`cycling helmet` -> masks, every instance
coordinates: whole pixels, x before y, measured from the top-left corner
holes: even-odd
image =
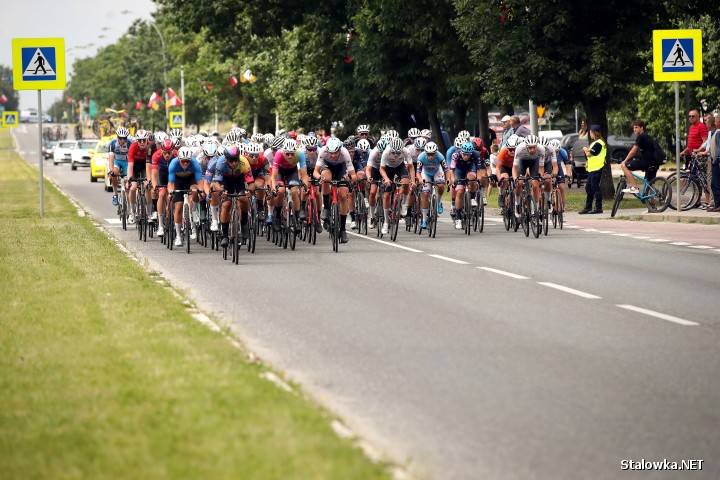
[[[239,136],[236,131],[231,130],[225,137],[224,142],[227,143],[235,143],[239,140]]]
[[[369,125],[365,124],[362,124],[357,127],[357,132],[358,134],[362,134],[366,133],[369,134]]]
[[[217,151],[217,147],[214,142],[205,142],[202,148],[204,153],[207,157],[211,157],[215,155]]]
[[[161,146],[162,151],[167,152],[172,152],[175,148],[174,142],[171,139],[167,138],[162,141]]]
[[[419,129],[417,128],[411,128],[408,132],[408,137],[414,140],[415,139],[420,136],[421,133]]]
[[[301,142],[304,147],[308,147],[313,148],[318,146],[318,139],[315,137],[310,136],[306,136]]]
[[[137,140],[143,140],[147,141],[149,136],[147,131],[143,129],[140,129],[136,131],[135,138]]]
[[[427,142],[425,146],[425,153],[428,154],[432,154],[437,152],[438,148],[437,144],[434,142]]]
[[[284,140],[283,146],[282,148],[284,152],[294,152],[296,151],[298,147],[297,143],[294,139],[290,138]]]
[[[470,138],[470,132],[466,130],[463,130],[459,132],[457,136],[462,139],[466,140]]]
[[[121,126],[116,131],[116,136],[119,138],[127,138],[130,134],[129,130],[125,127]]]
[[[422,137],[418,137],[417,140],[416,138],[413,145],[416,150],[421,151],[425,149],[428,143],[426,139]]]
[[[207,131],[201,131],[197,134],[200,136],[204,137],[208,137],[209,135]]]
[[[155,133],[155,141],[159,144],[163,144],[163,143],[167,138],[168,140],[168,134],[163,131],[159,131]]]
[[[226,159],[234,159],[232,160],[239,158],[240,154],[241,154],[240,150],[237,146],[233,145],[232,145],[225,148],[225,152],[224,155]]]
[[[182,138],[183,134],[183,133],[182,129],[178,128],[173,128],[175,129],[171,129],[169,133],[170,136]]]
[[[395,130],[390,130],[386,132],[386,134],[388,137],[389,138],[399,138],[399,133]]]
[[[249,143],[251,144],[247,144],[245,150],[248,155],[258,155],[262,152],[262,148],[260,144],[258,143]]]
[[[155,137],[153,132],[148,132],[148,140],[149,142],[153,142],[155,141]]]
[[[542,136],[540,136],[538,140],[538,143],[542,146],[547,146],[549,142],[549,141],[546,137]]]
[[[188,160],[192,158],[192,149],[189,147],[183,147],[179,149],[178,154],[178,158],[182,160],[187,159]]]
[[[297,140],[297,133],[294,131],[290,131],[289,133],[288,131],[288,136],[292,139]]]
[[[371,147],[370,142],[366,139],[360,139],[356,145],[356,149],[362,150],[362,151],[366,152],[371,149],[369,148]]]
[[[180,147],[181,139],[181,137],[171,136],[170,138],[173,142],[176,149]]]
[[[463,142],[464,144],[465,139],[459,136],[454,140],[454,145],[456,149],[460,149],[462,144]]]
[[[278,150],[284,147],[285,139],[283,136],[277,136],[272,140],[271,147],[274,150]]]
[[[539,141],[537,136],[533,135],[527,135],[529,136],[525,137],[525,142],[528,147],[530,147],[538,145]]]
[[[271,133],[268,133],[264,135],[263,138],[264,143],[268,144],[269,145],[271,144],[275,137],[275,135]]]
[[[403,148],[404,144],[402,140],[398,137],[394,137],[390,142],[389,147],[393,152],[401,152]]]
[[[472,143],[468,141],[465,141],[461,146],[461,152],[464,154],[470,154],[474,151],[474,147]]]
[[[349,137],[343,142],[343,146],[347,149],[349,150],[351,149],[355,149],[355,144],[354,137]]]
[[[482,138],[478,137],[474,137],[476,138],[473,138],[472,142],[474,146],[475,150],[481,151],[483,147],[484,142],[483,142]]]
[[[379,152],[382,152],[387,148],[388,144],[388,140],[385,138],[381,138],[377,143],[377,148]]]
[[[556,151],[559,151],[562,146],[561,141],[557,139],[554,139],[549,141],[549,145]]]
[[[218,158],[224,156],[225,154],[225,147],[224,145],[220,145],[218,146],[217,147],[217,151],[216,155]]]
[[[509,149],[514,149],[518,146],[519,142],[519,137],[516,135],[512,135],[507,139],[506,146]]]
[[[326,147],[328,152],[331,153],[339,153],[343,145],[341,141],[336,138],[331,138],[327,143]]]
[[[251,141],[257,143],[262,142],[263,136],[262,134],[256,133],[251,136]]]
[[[237,133],[238,133],[241,138],[246,138],[247,136],[247,132],[245,129],[241,128],[239,128]]]
[[[423,129],[421,132],[421,136],[425,137],[428,140],[430,140],[432,136],[432,131],[428,129]]]

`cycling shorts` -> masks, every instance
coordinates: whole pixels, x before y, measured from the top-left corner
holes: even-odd
[[[189,176],[185,177],[176,177],[176,181],[174,185],[175,190],[187,190],[192,188],[195,184],[194,180],[194,176]],[[173,201],[178,202],[183,202],[183,194],[174,191],[173,197]]]
[[[370,177],[372,181],[377,181],[382,180],[382,177],[379,168],[372,167],[371,170],[371,177]]]
[[[121,160],[115,159],[114,162],[114,167],[118,167],[119,171],[122,176],[127,176],[128,164],[127,160]]]
[[[527,170],[530,169],[529,176],[534,177],[539,177],[539,159],[526,159],[528,160],[522,159],[518,168],[518,175],[522,176],[526,176]]]
[[[332,180],[338,181],[342,180],[345,176],[347,172],[347,168],[345,163],[332,164],[330,163],[324,165],[322,171],[330,171],[332,176]]]
[[[406,165],[403,163],[396,167],[392,167],[386,166],[385,169],[387,177],[392,181],[396,175],[399,179],[406,178],[410,178]]]
[[[439,169],[433,174],[431,174],[423,169],[422,178],[425,182],[429,182],[433,181],[438,182],[443,182],[444,184],[445,179],[443,170]],[[429,183],[425,183],[423,187],[423,193],[429,193],[431,189],[431,185]]]
[[[503,166],[500,167],[500,175],[505,174],[506,174],[510,177],[512,177],[512,167],[507,167],[503,165]]]
[[[141,162],[135,161],[133,165],[133,168],[132,177],[136,179],[142,179],[146,177],[146,162]]]
[[[299,185],[299,177],[297,168],[287,169],[280,167],[277,172],[277,185]]]
[[[257,178],[266,176],[266,171],[264,168],[260,168],[257,170],[252,170],[252,172],[253,178],[257,179]]]

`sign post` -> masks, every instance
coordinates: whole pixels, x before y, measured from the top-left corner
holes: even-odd
[[[184,124],[184,113],[179,111],[169,112],[169,123],[171,128],[183,128]]]
[[[676,156],[677,212],[679,217],[682,208],[680,192],[681,179],[680,162],[680,128],[679,81],[702,81],[702,31],[698,29],[686,29],[682,30],[653,30],[653,54],[654,82],[666,82],[673,81],[675,89],[675,121],[676,127],[675,150]]]
[[[42,136],[43,114],[41,96],[42,90],[64,90],[66,86],[65,53],[63,38],[14,38],[12,42],[13,60],[13,82],[15,90],[38,90],[38,114],[39,118],[38,131],[40,202],[40,217],[44,216],[44,198]]]

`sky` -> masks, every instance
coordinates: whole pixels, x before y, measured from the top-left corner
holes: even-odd
[[[124,34],[136,18],[150,20],[157,6],[150,0],[124,0],[117,2],[103,2],[95,0],[72,0],[68,1],[48,0],[22,0],[11,2],[4,2],[1,9],[3,22],[0,31],[0,64],[12,67],[12,38],[64,38],[65,46],[65,60],[69,82],[72,69],[72,62],[76,59],[94,56],[99,48],[112,44]],[[20,109],[37,108],[37,90],[24,90],[20,92]],[[44,110],[61,97],[63,91],[42,90],[42,101]]]

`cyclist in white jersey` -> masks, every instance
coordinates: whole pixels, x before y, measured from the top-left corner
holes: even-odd
[[[386,150],[383,152],[380,163],[380,173],[385,183],[385,192],[383,198],[383,206],[385,221],[382,228],[382,234],[385,235],[389,233],[389,215],[391,203],[390,193],[392,190],[392,183],[396,175],[403,184],[402,189],[403,196],[407,196],[410,192],[410,178],[415,178],[415,171],[410,156],[407,151],[403,146],[403,141],[396,137],[391,140]]]
[[[516,147],[513,163],[512,173],[513,177],[516,181],[515,194],[515,201],[516,209],[519,202],[519,197],[522,191],[523,182],[516,179],[520,176],[527,176],[532,178],[532,194],[535,200],[539,203],[540,197],[539,176],[540,168],[544,163],[545,151],[544,147],[538,145],[538,139],[535,135],[530,135],[525,138],[525,142]]]

